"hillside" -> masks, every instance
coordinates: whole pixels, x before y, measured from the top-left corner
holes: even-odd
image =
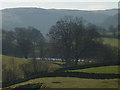
[[[114,27],[118,27],[118,18],[119,20],[118,15],[117,13],[116,15],[110,16],[102,23],[101,22],[101,26],[106,27],[104,28],[109,28],[110,25],[113,25]]]
[[[45,36],[48,32],[51,26],[55,24],[57,20],[58,20],[63,17],[68,15],[71,16],[83,17],[85,20],[89,22],[97,25],[101,25],[101,23],[102,23],[109,17],[111,17],[117,14],[117,9],[104,10],[96,11],[92,11],[76,10],[59,9],[50,9],[34,8],[14,8],[10,9],[6,9],[2,10],[2,17],[3,29],[7,30],[11,30],[15,28],[16,27],[25,27],[32,26],[40,30],[43,34]]]

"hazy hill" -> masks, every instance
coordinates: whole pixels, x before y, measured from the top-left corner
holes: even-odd
[[[50,9],[34,8],[13,8],[9,9],[6,9],[2,10],[2,23],[3,29],[8,30],[12,30],[16,27],[25,27],[32,26],[40,30],[44,35],[49,31],[50,27],[56,23],[56,21],[63,17],[68,15],[72,16],[76,16],[81,17],[81,16],[87,20],[87,21],[92,23],[98,25],[106,27],[105,24],[103,26],[102,24],[108,22],[106,21],[110,22],[108,18],[111,17],[112,17],[117,14],[117,9],[103,10],[92,11],[76,10],[59,9]]]
[[[101,24],[102,27],[109,28],[110,25],[114,25],[112,26],[117,27],[118,25],[118,14],[117,14],[113,16],[110,16],[102,23]]]

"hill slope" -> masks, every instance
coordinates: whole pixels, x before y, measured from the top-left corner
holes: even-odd
[[[55,24],[57,20],[58,20],[63,17],[68,15],[73,16],[81,17],[81,16],[87,20],[87,21],[97,25],[101,25],[99,24],[104,22],[104,20],[105,20],[109,17],[114,15],[117,14],[117,9],[104,10],[96,11],[90,11],[76,10],[72,10],[62,9],[64,10],[58,9],[59,10],[55,9],[50,9],[34,8],[14,8],[10,9],[6,9],[2,10],[2,21],[3,29],[10,30],[11,30],[16,27],[25,27],[32,26],[38,29],[45,35],[46,35],[46,32],[47,34],[51,26]]]

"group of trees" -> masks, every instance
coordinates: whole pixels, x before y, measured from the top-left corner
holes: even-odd
[[[48,35],[50,36],[51,42],[55,47],[53,47],[53,48],[57,47],[56,52],[57,50],[56,54],[59,53],[59,57],[63,58],[66,62],[67,67],[68,66],[72,64],[77,64],[78,62],[78,60],[83,59],[87,61],[91,60],[93,61],[102,62],[108,60],[108,61],[116,59],[116,56],[111,49],[111,47],[103,45],[100,38],[100,34],[97,32],[98,27],[94,25],[90,24],[87,24],[82,18],[74,17],[66,17],[60,20],[53,26],[52,27]]]
[[[113,53],[113,47],[112,50],[110,46],[103,45],[102,41],[100,38],[100,33],[99,35],[98,30],[99,29],[97,26],[87,23],[83,18],[67,16],[68,17],[65,17],[56,22],[56,24],[52,26],[48,34],[47,34],[49,38],[49,42],[46,42],[44,37],[40,32],[40,31],[35,28],[31,27],[27,28],[15,28],[15,30],[13,31],[7,31],[3,30],[2,34],[3,36],[2,41],[3,39],[3,52],[1,52],[5,55],[9,55],[17,57],[23,57],[27,59],[29,55],[29,57],[33,57],[34,63],[35,65],[35,58],[36,56],[42,58],[59,58],[65,61],[67,66],[71,65],[72,64],[77,64],[78,62],[78,60],[83,60],[89,62],[89,61],[98,62],[117,60],[117,55],[115,50]]]
[[[37,50],[41,53],[39,54],[42,54],[40,50],[38,49],[42,47],[43,47],[44,42],[44,38],[40,31],[32,27],[28,27],[30,28],[15,28],[15,30],[13,31],[7,31],[3,30],[3,38],[2,36],[3,42],[2,41],[3,47],[3,51],[2,53],[6,55],[11,55],[17,57],[23,57],[27,59],[29,54],[31,54],[31,56],[34,56],[35,52],[35,50]]]
[[[37,51],[39,55],[37,56],[40,56],[42,59],[43,55],[42,57],[43,53],[43,48],[42,50],[45,40],[44,42],[44,38],[40,31],[32,27],[27,27],[29,28],[15,28],[15,30],[13,31],[7,31],[3,30],[2,45],[3,46],[2,51],[3,54],[6,55],[17,57],[19,57],[27,59],[28,57],[28,56],[33,58],[32,60],[34,68],[34,73],[36,73],[37,72],[36,59],[35,59],[37,55],[36,54]],[[14,65],[13,66],[14,68]]]

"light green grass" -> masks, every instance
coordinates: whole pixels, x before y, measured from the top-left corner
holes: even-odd
[[[103,42],[103,44],[107,44],[113,46],[113,47],[117,47],[118,49],[118,42],[120,42],[120,40],[113,38],[102,38]]]
[[[67,72],[80,72],[93,73],[108,73],[119,74],[118,70],[118,66],[119,68],[120,66],[116,65],[114,66],[108,66],[100,67],[88,68],[84,69],[72,70],[68,70],[65,72],[69,71]]]
[[[118,88],[118,79],[103,79],[105,80],[97,79],[85,79],[73,77],[54,77],[50,78],[39,78],[27,81],[27,82],[20,83],[15,85],[10,86],[10,88],[14,88],[18,86],[29,84],[43,83],[43,86],[41,87],[52,88]],[[54,83],[54,82],[58,82],[59,83]]]

